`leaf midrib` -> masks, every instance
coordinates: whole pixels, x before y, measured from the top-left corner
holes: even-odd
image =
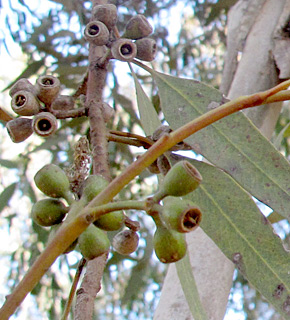
[[[287,281],[282,280],[279,275],[274,271],[275,269],[267,262],[259,252],[255,248],[248,239],[248,238],[244,236],[244,235],[232,220],[229,215],[227,215],[225,211],[222,209],[209,192],[208,193],[205,187],[201,185],[200,187],[209,199],[210,199],[221,214],[228,222],[233,228],[239,236],[256,255],[268,268],[276,277],[280,282],[278,283],[283,283],[289,292],[290,291],[290,287],[287,286]],[[287,254],[286,250],[284,254]]]

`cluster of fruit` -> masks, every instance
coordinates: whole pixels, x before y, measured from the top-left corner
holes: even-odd
[[[181,161],[172,167],[167,174],[159,190],[144,202],[144,209],[153,219],[157,227],[154,236],[154,245],[155,253],[161,262],[168,263],[180,260],[186,253],[185,233],[194,230],[201,222],[201,211],[192,201],[180,199],[180,197],[196,189],[203,178],[193,165],[186,161]],[[38,171],[34,179],[37,187],[46,195],[50,197],[36,202],[32,208],[31,215],[34,222],[42,226],[51,227],[51,235],[53,236],[60,226],[68,219],[75,217],[84,207],[108,185],[107,181],[99,175],[91,175],[85,180],[79,200],[75,200],[70,188],[70,183],[64,171],[59,167],[53,164],[48,164]],[[110,242],[105,231],[117,231],[124,227],[124,214],[122,210],[108,212],[102,215],[89,226],[65,252],[69,252],[77,246],[79,250],[86,259],[93,259],[106,252],[110,249]],[[112,242],[112,246],[118,253],[126,255],[134,252],[138,246],[139,238],[136,232],[138,228],[124,229],[116,234]],[[64,198],[69,205],[67,208],[60,198]]]
[[[50,238],[54,235],[64,221],[75,216],[97,195],[108,185],[108,181],[98,175],[90,175],[84,182],[80,199],[76,201],[70,189],[70,185],[69,180],[65,172],[59,167],[53,164],[48,164],[38,171],[34,178],[36,186],[46,195],[50,197],[36,202],[33,206],[31,212],[31,216],[34,222],[41,226],[47,227],[51,227],[50,234]],[[122,210],[110,212],[103,215],[87,228],[78,238],[64,253],[67,253],[75,249],[76,245],[84,257],[89,260],[97,257],[110,249],[110,242],[105,231],[116,231],[123,227],[124,223],[124,214]],[[129,254],[135,251],[138,245],[139,238],[135,231],[128,230],[124,230],[115,236],[113,243],[117,243],[121,249],[116,251],[122,254]],[[67,208],[60,198],[64,198],[69,205]]]
[[[34,132],[40,136],[45,137],[49,136],[57,130],[57,118],[50,110],[66,109],[75,105],[72,97],[68,96],[63,96],[59,94],[60,88],[60,82],[55,76],[47,75],[38,77],[35,85],[31,84],[28,79],[23,78],[18,80],[12,87],[9,92],[12,99],[11,102],[11,106],[14,112],[20,116],[6,123],[6,125],[8,132],[13,142],[18,143],[23,141],[29,137]]]
[[[187,247],[185,237],[185,233],[191,232],[198,227],[201,221],[202,215],[200,208],[190,200],[180,198],[195,190],[200,184],[202,180],[202,176],[192,164],[187,161],[180,161],[171,168],[166,175],[158,191],[152,198],[148,199],[153,204],[149,213],[154,220],[157,228],[154,235],[153,242],[155,253],[159,260],[164,263],[170,263],[175,262],[183,258],[186,253]],[[163,205],[158,204],[163,200]]]
[[[73,96],[60,95],[60,81],[55,77],[50,75],[46,75],[38,78],[35,85],[32,85],[29,80],[24,78],[19,80],[14,84],[9,93],[12,99],[11,104],[13,111],[20,116],[6,123],[8,132],[13,142],[18,143],[24,141],[34,132],[42,137],[47,137],[53,134],[57,129],[57,119],[64,116],[58,116],[57,110],[63,112],[69,110],[73,110],[75,105],[75,100]],[[109,54],[106,57],[128,62],[136,58],[147,61],[151,61],[155,58],[156,52],[156,43],[154,39],[147,37],[152,33],[153,29],[147,20],[144,15],[137,15],[131,18],[128,22],[123,37],[116,38],[117,31],[113,33],[117,20],[117,10],[115,5],[111,4],[95,5],[92,11],[92,19],[87,25],[84,31],[84,36],[89,42],[99,46],[107,46]],[[107,121],[111,118],[113,109],[104,102],[104,120]],[[84,108],[82,115],[87,114]]]
[[[157,50],[156,41],[148,36],[154,31],[144,15],[138,14],[130,19],[127,24],[123,36],[116,39],[116,32],[114,30],[118,19],[116,6],[112,4],[94,5],[92,12],[92,20],[85,26],[84,35],[87,41],[96,45],[97,46],[107,46],[110,50],[110,58],[118,59],[119,60],[129,62],[135,58],[146,61],[151,61],[155,58]]]

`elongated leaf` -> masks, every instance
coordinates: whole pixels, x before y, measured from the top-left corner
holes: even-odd
[[[195,151],[202,154],[212,163],[228,172],[233,177],[247,190],[258,199],[271,207],[282,215],[288,218],[290,217],[290,167],[288,162],[260,132],[242,112],[238,112],[219,121],[211,125],[189,137],[185,141],[191,145]],[[178,78],[153,71],[151,71],[159,89],[162,110],[164,113],[165,117],[172,129],[176,129],[193,119],[224,102],[223,95],[217,90],[197,81]]]
[[[12,168],[16,168],[18,167],[18,163],[15,161],[13,161],[5,159],[0,159],[0,165],[10,169]]]
[[[6,187],[0,195],[0,212],[8,205],[9,201],[13,195],[16,187],[17,183],[13,183]]]
[[[145,131],[146,135],[152,135],[155,130],[161,125],[161,121],[160,121],[152,103],[144,91],[139,82],[133,69],[131,67],[131,72],[133,76],[135,84],[137,99],[139,112],[140,114],[140,119],[142,126],[143,130]]]
[[[279,237],[274,233],[271,225],[266,218],[262,215],[249,194],[245,191],[227,174],[221,170],[215,167],[192,159],[188,159],[201,173],[203,177],[203,181],[199,188],[185,197],[190,199],[198,205],[203,213],[201,225],[202,229],[207,233],[229,259],[235,264],[238,269],[249,281],[284,317],[288,319],[290,315],[290,254],[285,250]]]
[[[188,303],[189,308],[195,320],[206,320],[207,316],[205,311],[202,305],[200,300],[199,295],[190,263],[188,253],[182,260],[176,262],[176,267],[178,276],[185,296]]]
[[[290,129],[290,121],[280,132],[276,138],[273,143],[276,148],[279,148],[282,142],[282,139],[285,137],[289,137]]]

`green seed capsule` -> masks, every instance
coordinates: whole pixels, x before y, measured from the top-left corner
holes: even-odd
[[[68,209],[60,200],[56,199],[42,199],[34,204],[32,208],[31,215],[32,218],[34,222],[41,226],[51,226],[57,224],[58,224],[63,220],[65,216],[68,211]]]
[[[102,230],[98,228],[93,225],[91,225],[79,236],[78,241],[78,245],[79,249],[82,254],[87,260],[91,260],[109,251],[110,247],[110,242],[108,238],[106,233]]]
[[[188,161],[180,161],[173,166],[167,173],[159,190],[153,197],[153,200],[157,202],[167,196],[173,196],[178,197],[183,196],[193,191],[198,187],[202,180],[202,177],[198,170]]]
[[[56,165],[52,164],[48,164],[41,169],[37,172],[34,178],[36,185],[42,192],[48,196],[56,198],[64,197],[67,201],[71,200],[70,188],[70,184],[68,178],[65,173],[61,168]]]
[[[99,175],[92,175],[88,177],[84,182],[82,190],[82,198],[89,202],[97,196],[100,192],[106,188],[109,183],[106,179]]]
[[[120,254],[124,255],[128,255],[136,251],[139,241],[139,237],[137,233],[135,231],[131,230],[123,230],[114,236],[112,244],[115,251],[116,251]]]
[[[164,205],[161,216],[162,220],[164,221],[168,228],[182,233],[186,233],[192,231],[198,227],[201,221],[202,214],[200,210],[193,202],[189,200],[172,197],[169,197],[164,200]]]
[[[106,213],[108,214],[103,215],[98,219],[93,224],[101,229],[108,231],[115,231],[120,229],[124,224],[124,215],[123,211],[119,210],[121,211],[117,211]]]
[[[156,255],[161,262],[166,263],[170,263],[175,262],[183,258],[186,254],[187,246],[185,239],[185,235],[176,231],[172,230],[168,230],[168,229],[160,225],[158,226],[154,235],[153,242],[154,248]]]

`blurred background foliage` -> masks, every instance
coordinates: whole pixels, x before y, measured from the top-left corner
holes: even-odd
[[[57,134],[45,140],[34,135],[19,145],[14,145],[7,136],[4,121],[0,122],[0,201],[2,242],[0,267],[7,276],[1,281],[1,304],[44,247],[49,231],[32,223],[29,217],[31,205],[43,197],[34,187],[33,176],[44,164],[52,162],[68,169],[72,163],[74,146],[80,137],[88,134],[88,120],[84,117],[71,120],[63,120]],[[44,0],[40,1],[2,0],[0,4],[1,31],[0,36],[0,54],[15,57],[14,46],[20,46],[25,67],[17,70],[15,80],[5,74],[4,67],[1,76],[2,80],[1,107],[11,114],[9,107],[8,89],[18,78],[27,77],[34,83],[36,77],[45,74],[53,74],[60,79],[65,93],[72,93],[82,81],[88,64],[88,45],[82,36],[82,30],[90,18],[91,2],[82,0]],[[119,15],[118,28],[121,34],[128,19],[137,13],[144,14],[155,28],[153,36],[157,41],[159,51],[153,66],[158,70],[179,76],[194,78],[218,88],[221,81],[226,38],[227,12],[238,0],[116,0],[111,2],[118,7]],[[152,250],[152,239],[153,225],[150,219],[141,213],[132,211],[129,216],[141,222],[142,228],[140,232],[141,240],[138,251],[128,258],[111,252],[105,274],[102,289],[96,300],[95,319],[152,319],[162,285],[166,269],[154,256]],[[19,318],[25,319],[25,308],[30,308],[29,319],[60,319],[80,255],[74,252],[59,258],[34,290],[25,305],[18,310]],[[143,134],[138,118],[132,79],[126,65],[118,62],[111,62],[104,98],[117,112],[109,125],[111,129]],[[240,315],[242,319],[278,319],[259,294],[237,273],[235,277],[229,307]],[[117,175],[144,150],[110,142],[109,147],[112,176]],[[142,199],[156,190],[156,180],[146,171],[118,196],[123,199],[136,198]],[[286,108],[281,115],[275,136],[278,148],[288,157],[290,130],[283,130],[289,121],[289,112]],[[137,69],[139,79],[150,96],[155,107],[159,111],[156,89],[149,76]]]

